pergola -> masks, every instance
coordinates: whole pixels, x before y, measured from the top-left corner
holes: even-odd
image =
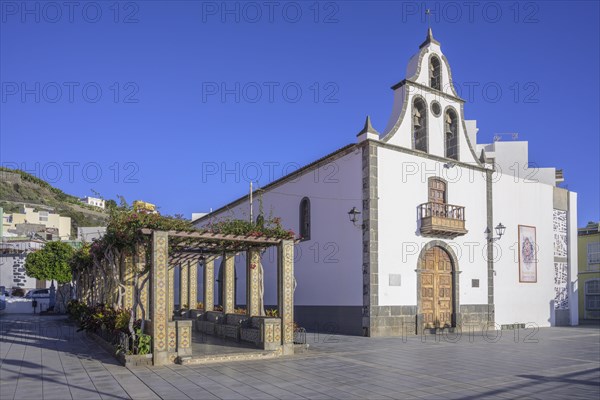
[[[150,322],[149,327],[153,337],[152,348],[154,366],[169,363],[174,357],[191,356],[191,345],[192,325],[190,321],[178,321],[174,319],[175,265],[181,265],[180,294],[180,304],[186,304],[192,309],[196,303],[197,295],[197,263],[202,262],[204,266],[203,305],[206,312],[214,310],[214,260],[222,256],[223,283],[222,281],[223,315],[233,314],[235,310],[235,254],[246,252],[246,317],[261,317],[263,301],[262,294],[259,290],[260,280],[260,253],[265,249],[273,246],[277,246],[277,274],[278,314],[281,321],[281,333],[275,337],[283,355],[293,354],[294,322],[293,310],[294,274],[294,249],[292,240],[260,236],[229,235],[206,232],[161,231],[149,229],[142,229],[141,234],[151,236],[150,301],[149,314]]]

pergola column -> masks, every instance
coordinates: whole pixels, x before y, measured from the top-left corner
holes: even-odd
[[[151,281],[147,281],[144,285],[139,294],[139,302],[137,310],[137,314],[138,318],[142,318],[142,306],[144,311],[144,319],[149,319],[149,310],[148,297],[149,286],[153,285]],[[138,273],[140,273],[145,270],[146,262],[146,254],[145,249],[139,243],[136,247],[135,255],[134,259],[135,267]],[[146,274],[140,274],[138,285],[141,286],[142,282],[146,277]]]
[[[188,267],[189,275],[188,284],[189,288],[188,295],[188,306],[189,310],[197,308],[197,280],[198,262],[195,258],[193,261],[188,261],[189,266]]]
[[[213,311],[214,307],[214,259],[211,258],[204,261],[203,276],[203,301],[204,311]]]
[[[260,316],[261,314],[260,308],[262,303],[259,298],[259,290],[260,258],[260,253],[256,250],[249,250],[246,254],[246,294],[247,314],[250,316]]]
[[[175,279],[175,266],[168,262],[168,282],[167,280],[168,288],[168,313],[167,317],[169,321],[173,320],[174,310],[174,297],[175,289],[174,285]]]
[[[223,300],[223,311],[225,314],[230,313],[234,313],[235,307],[235,255],[233,254],[229,255],[225,254],[222,259],[221,269],[223,267],[223,284],[222,282],[223,292],[222,296]]]
[[[186,261],[181,264],[180,271],[180,287],[179,306],[181,310],[185,306],[188,301],[189,294],[188,290],[189,272],[189,262]],[[191,306],[187,303],[188,308]]]
[[[293,308],[294,284],[294,254],[293,241],[284,239],[278,247],[278,311],[282,321],[282,349],[284,355],[294,354],[294,312]]]
[[[123,281],[125,285],[125,292],[122,300],[123,304],[119,305],[126,309],[130,309],[133,307],[134,285],[134,276],[135,272],[134,270],[135,266],[132,254],[126,254],[124,259],[124,263],[121,264]]]
[[[161,231],[154,231],[152,234],[152,267],[151,272],[152,294],[152,304],[150,317],[152,322],[152,334],[153,338],[152,343],[153,365],[163,365],[168,363],[167,332],[169,283],[168,243],[168,233]]]

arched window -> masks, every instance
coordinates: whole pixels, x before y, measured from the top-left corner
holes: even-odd
[[[458,161],[458,119],[457,114],[454,110],[450,108],[446,112],[444,116],[444,126],[445,148],[445,157],[454,159]]]
[[[300,220],[299,225],[300,232],[299,232],[302,241],[306,240],[310,240],[311,224],[311,218],[310,201],[308,197],[304,197],[300,202],[299,213]]]
[[[430,59],[429,69],[430,85],[433,89],[441,90],[441,64],[439,58],[433,55]]]
[[[427,134],[427,108],[424,100],[420,97],[416,97],[413,103],[413,118],[412,122],[413,136],[413,143],[414,149],[426,152],[428,151]]]

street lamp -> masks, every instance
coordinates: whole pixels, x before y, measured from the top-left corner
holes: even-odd
[[[355,226],[358,219],[358,215],[362,214],[361,213],[356,207],[352,207],[352,208],[348,213],[349,219]]]
[[[497,237],[495,237],[491,236],[491,232],[488,227],[485,232],[488,236],[488,240],[492,242],[493,242],[500,239],[504,235],[506,228],[502,223],[500,223],[495,227],[495,231],[497,235]]]

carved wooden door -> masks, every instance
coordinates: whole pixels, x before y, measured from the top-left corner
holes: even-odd
[[[429,202],[440,203],[446,203],[446,183],[440,179],[432,178],[429,181]]]
[[[453,301],[452,297],[453,293],[452,282],[452,264],[449,256],[444,250],[438,247],[433,247],[426,252],[425,257],[424,267],[421,273],[421,286],[420,290],[421,302],[421,311],[423,315],[424,328],[440,328],[452,326],[452,307]]]

